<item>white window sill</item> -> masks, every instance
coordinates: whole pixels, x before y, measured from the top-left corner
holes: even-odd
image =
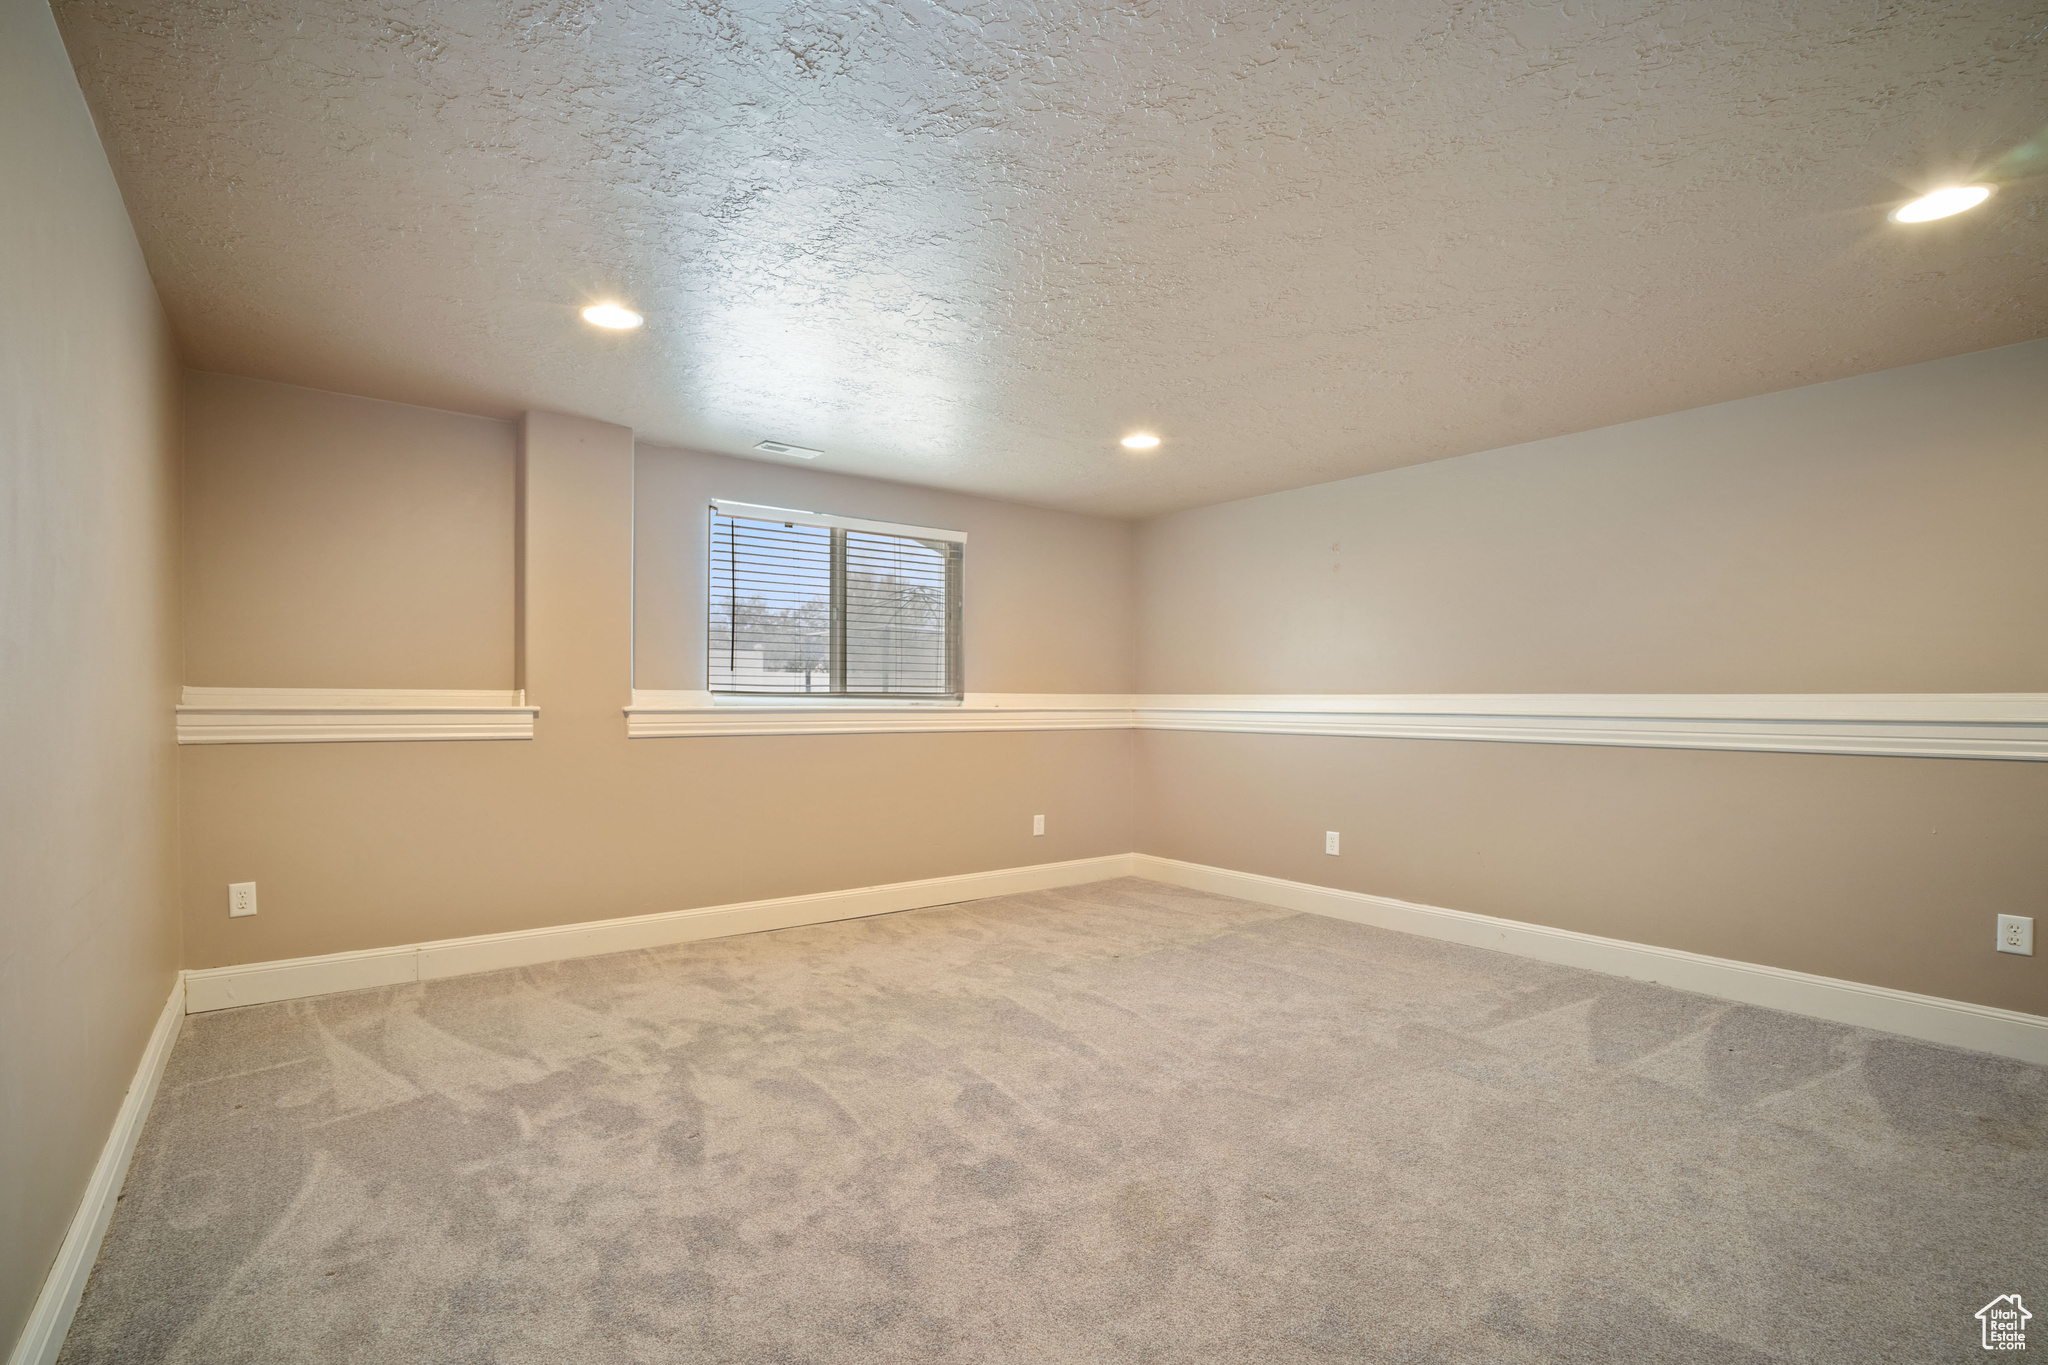
[[[964,704],[960,697],[929,698],[911,697],[851,697],[826,694],[760,695],[743,695],[710,693],[709,706],[723,710],[769,710],[847,709],[956,708]]]
[[[731,696],[707,691],[636,691],[626,712],[629,736],[641,738],[702,736],[1120,728],[1131,727],[1130,699],[1122,696],[975,694],[945,699],[832,697],[827,695]]]

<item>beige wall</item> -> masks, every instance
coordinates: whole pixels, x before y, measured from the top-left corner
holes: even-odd
[[[1141,679],[1148,692],[2045,691],[2048,675],[2048,342],[2039,342],[1163,518],[1140,526]],[[1141,849],[1168,856],[1973,1001],[2048,1013],[2048,960],[1994,952],[1994,914],[2048,911],[2048,764],[1413,741],[1147,733],[1137,746]],[[1324,830],[1344,835],[1341,857],[1320,853]]]
[[[650,689],[702,689],[704,683],[707,506],[713,497],[964,531],[969,535],[965,558],[962,634],[965,689],[976,692],[1125,693],[1134,683],[1133,524],[785,465],[643,446],[638,459],[635,650],[637,686]]]
[[[241,378],[194,373],[186,376],[185,572],[187,684],[210,686],[444,688],[510,687],[514,668],[513,511],[517,424]],[[1133,680],[1132,524],[790,466],[643,445],[637,452],[633,549],[635,582],[634,643],[637,686],[676,689],[703,687],[705,507],[714,496],[965,530],[970,534],[963,630],[967,686],[976,691],[1123,692]]]
[[[544,707],[540,736],[534,742],[195,746],[183,750],[187,964],[193,968],[265,960],[824,891],[1130,851],[1130,734],[1111,732],[627,740],[616,710],[567,732]],[[262,914],[228,920],[224,886],[235,879],[260,882]],[[1048,835],[1031,837],[1030,816],[1049,813]]]
[[[1145,847],[1147,851],[1962,998],[2044,1009],[2039,968],[1989,951],[1991,913],[2036,908],[2044,869],[2037,813],[2048,767],[1944,761],[1242,736],[1079,734],[626,741],[618,712],[632,687],[700,687],[705,502],[721,496],[968,530],[968,687],[980,691],[1203,691],[2038,689],[2043,585],[2042,345],[2005,350],[1129,526],[774,464],[633,445],[623,428],[538,414],[527,432],[526,681],[542,720],[533,743],[205,747],[183,751],[188,962],[215,965],[851,886]],[[360,488],[323,532],[339,556],[366,539],[393,500]],[[406,431],[390,438],[429,464],[444,414],[372,404]],[[230,922],[221,903],[227,881],[260,881],[264,914]],[[212,390],[283,412],[304,392],[236,384]],[[466,494],[456,478],[438,491],[414,487],[415,512]],[[195,618],[217,610],[218,577],[192,591]],[[1327,828],[1346,832],[1343,858],[1315,853]],[[1053,817],[1046,840],[1021,833],[1038,810]],[[205,430],[250,430],[232,413]]]
[[[1141,688],[1150,692],[1860,692],[2048,690],[2048,341],[2040,341],[1160,518],[1140,525]]]
[[[2048,911],[2048,764],[1466,742],[1147,732],[1137,737],[1140,849],[1158,855],[1989,1005],[2048,1014],[2048,977],[2041,960],[1993,951],[1995,914]],[[1342,833],[1341,856],[1322,853],[1324,830]]]
[[[978,690],[1123,690],[1131,678],[1129,525],[715,456],[634,447],[626,429],[581,419],[533,413],[523,433],[524,682],[541,718],[532,742],[187,746],[181,753],[187,966],[214,966],[819,891],[1129,851],[1132,736],[1120,732],[627,740],[623,720],[637,629],[643,687],[701,687],[703,500],[729,496],[968,529],[969,685]],[[326,540],[340,552],[381,524],[389,497],[331,498]],[[318,409],[256,385],[217,386],[215,397],[313,417]],[[215,576],[193,586],[190,612],[207,618],[244,591],[241,579]],[[405,447],[430,460],[443,415],[379,404],[395,424],[419,413]],[[240,879],[259,882],[261,914],[229,920],[224,886]],[[194,463],[216,462],[199,444],[201,430],[248,430],[239,416],[218,416],[210,427],[194,426]],[[319,675],[290,674],[305,685],[347,685]],[[1029,834],[1035,813],[1048,815],[1047,836]],[[288,425],[268,429],[278,444],[295,441]],[[434,497],[466,496],[454,480]]]
[[[233,377],[194,373],[185,375],[184,567],[186,684],[209,686],[490,689],[513,686],[513,509],[517,430],[513,423]]]
[[[48,9],[34,0],[0,1],[0,582],[0,977],[0,1353],[11,1349],[56,1254],[178,967],[171,713],[177,681],[174,524],[178,394],[172,344],[132,231]]]

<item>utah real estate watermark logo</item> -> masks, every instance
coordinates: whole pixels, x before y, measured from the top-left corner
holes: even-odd
[[[1988,1351],[2026,1351],[2026,1324],[2032,1315],[2025,1307],[2019,1293],[1998,1296],[1974,1315],[1982,1325],[1982,1347]]]

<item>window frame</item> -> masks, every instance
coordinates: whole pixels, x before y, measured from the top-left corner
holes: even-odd
[[[802,707],[911,707],[958,706],[964,703],[962,616],[966,532],[712,498],[707,513],[705,547],[705,688],[715,706]],[[829,606],[828,677],[843,684],[846,668],[846,532],[853,531],[911,539],[948,542],[955,548],[945,556],[943,625],[946,686],[945,692],[850,692],[845,690],[772,692],[721,691],[713,685],[711,644],[715,623],[718,543],[717,518],[721,517],[825,528],[832,533],[828,564]]]

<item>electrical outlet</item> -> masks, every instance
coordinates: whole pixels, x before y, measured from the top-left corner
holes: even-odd
[[[229,916],[234,917],[255,916],[258,912],[256,882],[246,882],[229,884]]]
[[[1034,836],[1041,836],[1045,834],[1045,815],[1036,813],[1033,817],[1033,828],[1032,832]]]
[[[1334,856],[1338,855],[1340,851],[1340,840],[1339,833],[1335,831],[1327,831],[1325,837],[1325,853]]]
[[[1997,917],[1998,933],[1996,948],[1999,952],[2032,956],[2034,951],[2034,922],[2033,917],[2001,914]]]

